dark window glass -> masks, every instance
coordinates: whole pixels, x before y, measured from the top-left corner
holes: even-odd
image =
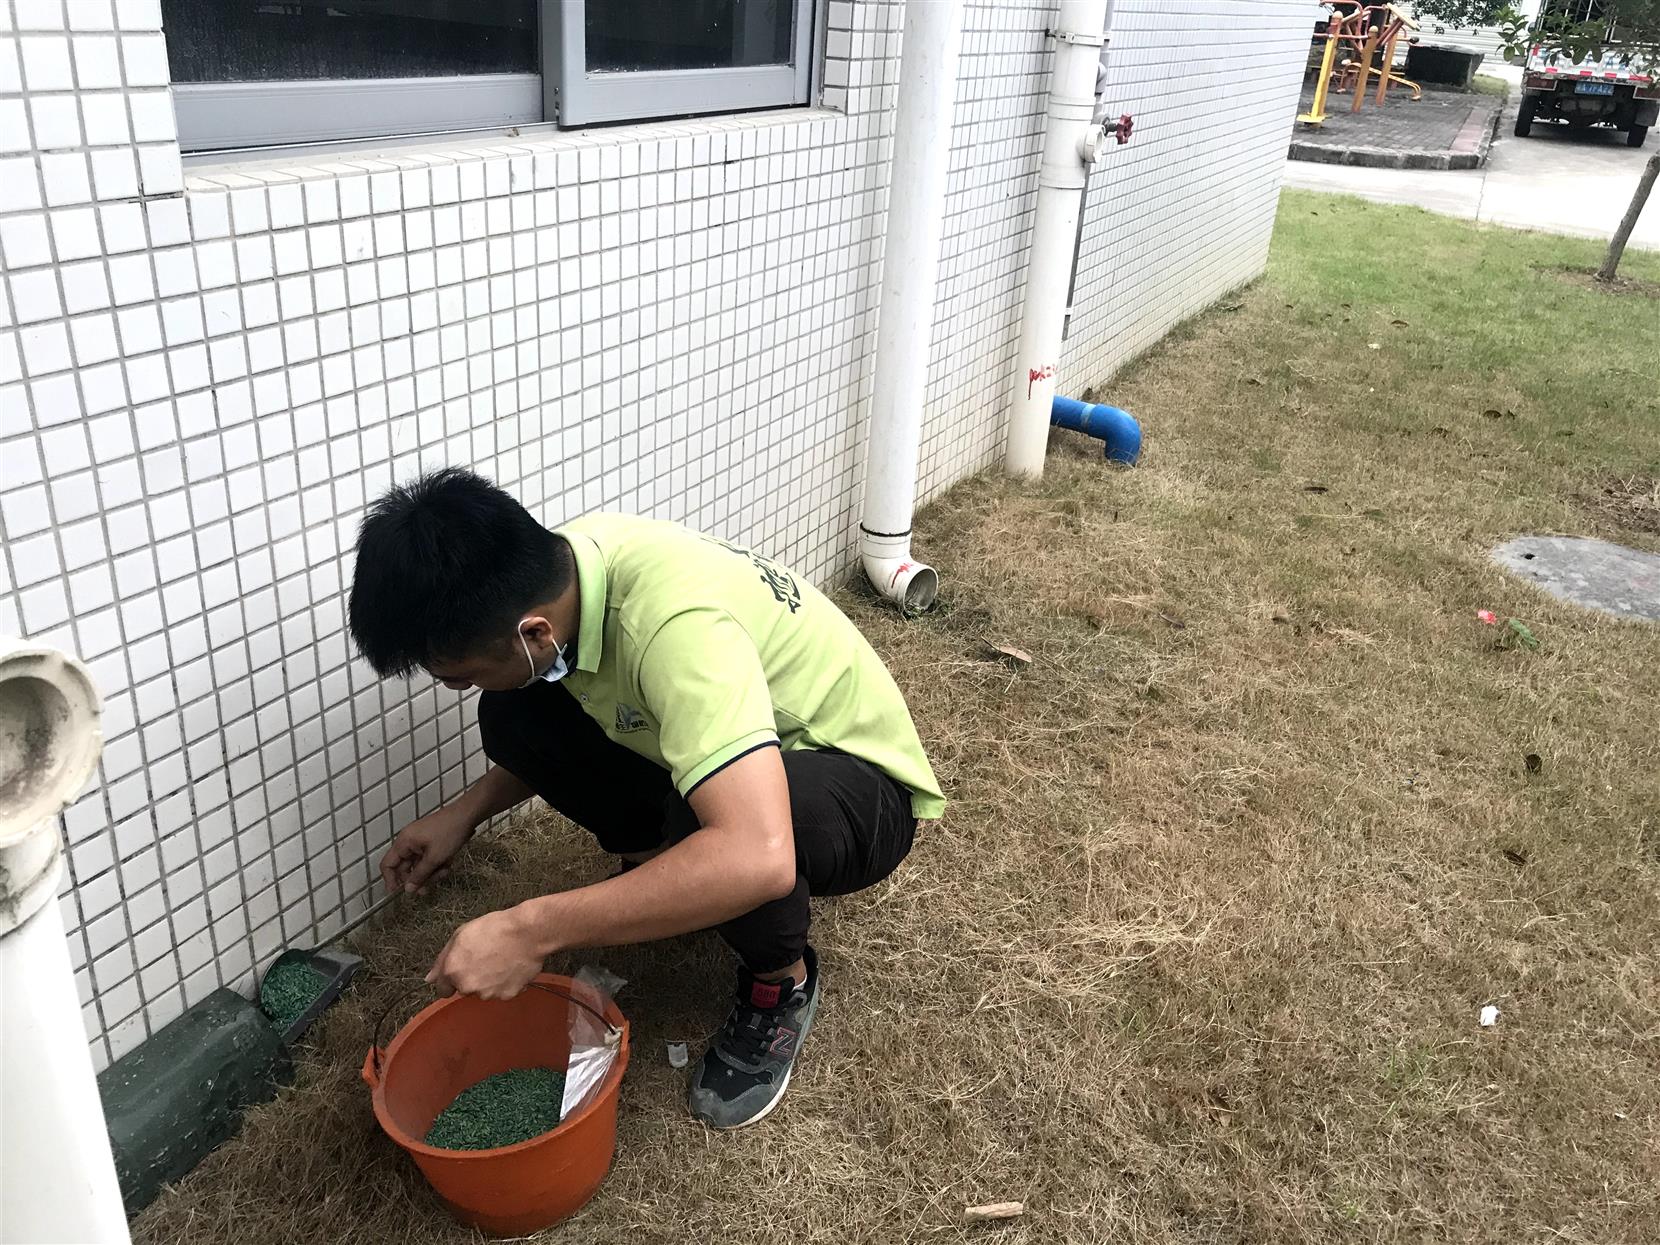
[[[795,5],[791,0],[589,0],[585,7],[586,64],[589,72],[694,69],[790,64]]]
[[[163,23],[173,81],[183,83],[318,79],[427,77],[539,71],[537,0],[162,0]]]

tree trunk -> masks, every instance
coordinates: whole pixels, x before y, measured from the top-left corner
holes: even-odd
[[[1613,235],[1605,260],[1597,274],[1597,280],[1606,282],[1613,280],[1631,234],[1657,180],[1660,176],[1660,154],[1649,159],[1627,212]]]

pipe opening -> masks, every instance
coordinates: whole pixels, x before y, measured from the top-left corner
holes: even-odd
[[[917,614],[927,612],[934,604],[938,595],[939,579],[937,572],[931,567],[921,566],[904,590],[904,597],[901,608],[905,614]]]
[[[0,680],[0,823],[24,824],[31,821],[30,812],[37,804],[50,802],[51,792],[61,785],[60,773],[66,766],[71,750],[62,736],[72,716],[68,700],[61,689],[42,678],[26,675]]]
[[[81,665],[53,652],[0,643],[0,847],[9,846],[70,802],[95,769],[101,745],[96,695]]]

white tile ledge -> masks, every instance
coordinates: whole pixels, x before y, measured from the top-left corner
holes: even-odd
[[[185,194],[216,193],[233,189],[332,179],[344,176],[425,168],[512,157],[549,157],[544,166],[535,168],[531,190],[556,186],[551,157],[590,148],[620,148],[653,142],[711,138],[710,162],[761,153],[745,144],[738,154],[725,149],[734,137],[803,125],[841,125],[850,121],[846,113],[826,108],[803,107],[746,114],[567,131],[550,128],[508,140],[495,134],[466,138],[436,138],[430,147],[413,142],[382,149],[320,151],[309,161],[293,154],[271,159],[246,158],[190,164],[186,166]],[[673,167],[692,167],[677,160]],[[825,134],[823,141],[834,141],[834,135]]]

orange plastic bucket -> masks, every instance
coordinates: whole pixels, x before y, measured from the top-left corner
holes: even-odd
[[[618,1092],[628,1058],[628,1025],[613,1002],[603,1006],[604,1020],[618,1031],[618,1057],[589,1101],[550,1132],[512,1146],[472,1151],[445,1150],[426,1145],[423,1140],[437,1116],[464,1090],[492,1075],[531,1066],[564,1067],[570,1054],[569,1015],[576,986],[570,978],[544,973],[514,999],[490,1001],[456,995],[429,1005],[407,1023],[384,1050],[370,1046],[363,1068],[377,1119],[388,1136],[409,1153],[430,1185],[457,1219],[494,1235],[523,1235],[542,1229],[574,1213],[594,1195],[609,1170],[615,1145]]]

